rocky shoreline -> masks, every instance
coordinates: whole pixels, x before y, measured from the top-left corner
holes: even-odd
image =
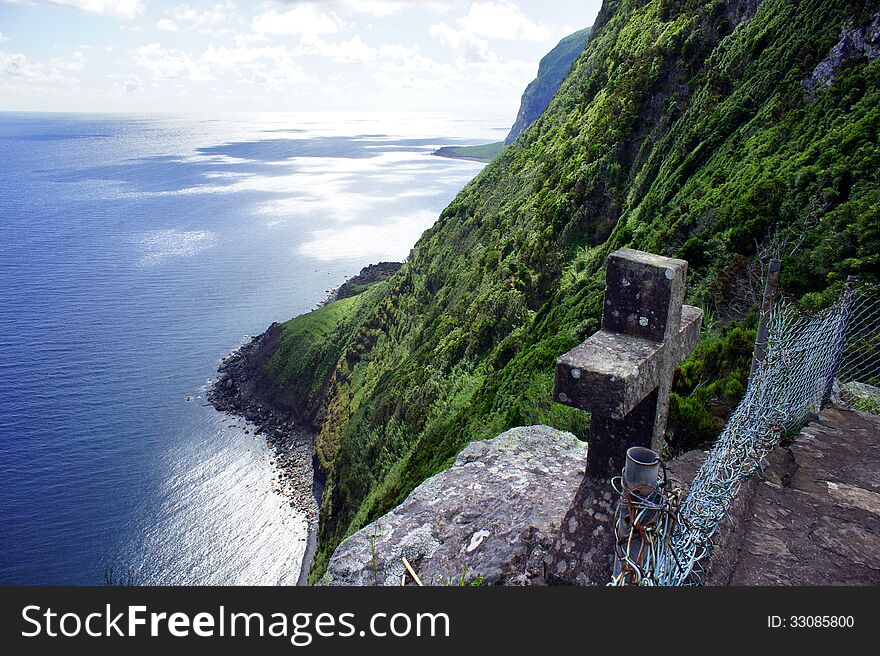
[[[287,403],[263,367],[274,351],[281,333],[281,324],[274,323],[267,331],[253,338],[223,359],[218,369],[218,376],[207,396],[208,401],[219,411],[242,417],[255,426],[254,434],[263,436],[274,454],[273,463],[278,473],[275,483],[275,490],[283,495],[291,507],[306,514],[307,522],[307,544],[298,581],[298,585],[306,585],[316,546],[318,511],[324,484],[313,465],[314,442],[312,433],[298,421],[297,414]]]
[[[223,359],[218,368],[218,376],[207,395],[207,400],[219,411],[243,418],[255,426],[254,434],[263,436],[274,454],[273,464],[278,473],[274,488],[286,498],[291,507],[306,514],[308,527],[307,543],[298,583],[305,586],[316,549],[318,515],[325,482],[314,457],[314,438],[307,421],[293,396],[278,387],[266,370],[266,366],[276,351],[284,327],[276,321],[263,333],[252,338]],[[401,268],[402,262],[381,262],[369,265],[328,294],[328,298],[318,306],[359,294],[364,287],[384,280]]]

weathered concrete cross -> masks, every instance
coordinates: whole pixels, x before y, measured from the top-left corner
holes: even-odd
[[[693,350],[698,342],[703,314],[701,309],[683,304],[687,266],[687,262],[629,249],[621,249],[610,255],[607,268],[602,328],[583,343],[559,358],[556,365],[554,398],[560,402],[592,413],[589,441],[587,474],[596,477],[606,477],[619,474],[624,464],[626,449],[632,446],[650,447],[659,453],[664,444],[670,390],[675,366]]]

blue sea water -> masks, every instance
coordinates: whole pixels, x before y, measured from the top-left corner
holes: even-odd
[[[503,136],[503,121],[454,122],[425,116],[301,114],[182,118],[0,113],[0,530],[0,584],[100,584],[108,567],[145,584],[295,584],[305,545],[305,518],[273,491],[271,455],[261,438],[245,432],[245,424],[205,405],[205,388],[221,357],[270,324],[309,310],[332,288],[370,262],[405,258],[412,245],[480,165],[429,156],[440,145],[496,140]]]

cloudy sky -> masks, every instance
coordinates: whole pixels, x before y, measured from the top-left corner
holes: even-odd
[[[523,87],[535,76],[538,60],[564,36],[594,22],[601,0],[273,0],[268,2],[177,0],[0,0],[0,110],[147,112],[374,110],[436,111],[463,117],[514,115]]]

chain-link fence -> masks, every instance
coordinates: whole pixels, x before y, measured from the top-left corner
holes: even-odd
[[[713,537],[730,508],[742,482],[761,468],[763,459],[784,435],[797,431],[813,417],[829,399],[858,410],[880,413],[880,294],[876,287],[848,284],[839,301],[817,314],[804,311],[794,301],[784,298],[777,302],[769,315],[766,354],[752,375],[744,398],[731,417],[696,476],[684,501],[678,504],[678,491],[661,488],[637,503],[660,507],[669,515],[663,522],[652,521],[651,526],[635,523],[631,530],[640,533],[638,538],[644,552],[626,562],[625,576],[616,576],[611,584],[669,585],[699,585],[702,565],[708,556]],[[619,542],[632,542],[632,537],[618,536]]]
[[[840,361],[835,376],[831,399],[834,403],[874,414],[880,414],[880,287],[863,285],[856,287],[843,345]]]

